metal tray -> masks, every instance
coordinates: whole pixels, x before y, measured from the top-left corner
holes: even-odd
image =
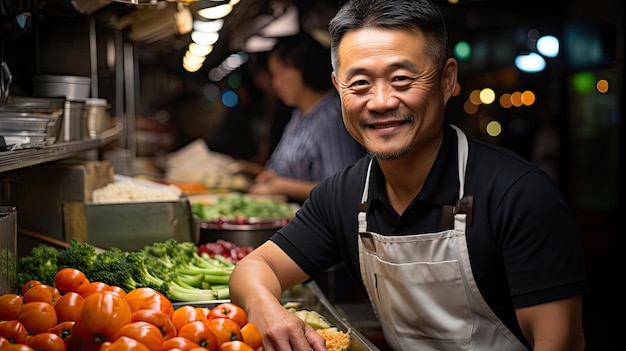
[[[34,116],[24,117],[15,116],[13,117],[0,117],[0,132],[6,132],[10,133],[29,132],[40,133],[46,130],[50,121],[49,117],[38,116]]]
[[[350,332],[350,351],[381,351],[377,347],[360,332],[344,317],[339,314],[326,297],[315,281],[310,283],[297,285],[283,293],[282,303],[292,302],[296,302],[300,303],[303,309],[316,311],[328,321],[333,326],[344,332]],[[197,307],[204,307],[211,308],[222,302],[227,302],[231,300],[215,300],[213,301],[181,302],[173,302],[174,308],[178,308],[184,305],[191,305]]]

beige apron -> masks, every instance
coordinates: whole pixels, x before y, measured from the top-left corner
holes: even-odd
[[[471,270],[465,234],[468,213],[454,212],[454,229],[434,233],[394,236],[386,236],[367,231],[366,208],[371,167],[371,162],[366,177],[359,218],[359,251],[361,275],[369,296],[370,301],[381,323],[386,340],[391,348],[398,351],[417,350],[421,351],[436,350],[493,350],[502,351],[527,349],[489,308],[479,292]],[[459,199],[464,199],[464,182],[468,151],[467,140],[463,132],[453,126],[458,135],[459,181]]]

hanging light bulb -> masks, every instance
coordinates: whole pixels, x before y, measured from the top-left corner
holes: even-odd
[[[219,37],[219,33],[206,33],[197,31],[193,31],[191,34],[191,38],[193,42],[198,44],[200,45],[204,45],[206,46],[215,44],[218,41]]]
[[[231,4],[223,4],[205,8],[198,10],[198,15],[204,18],[212,20],[222,18],[230,14],[233,8]]]

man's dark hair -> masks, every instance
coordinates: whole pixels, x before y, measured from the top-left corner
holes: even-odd
[[[330,62],[330,50],[324,46],[311,35],[305,32],[301,32],[295,35],[279,38],[269,55],[274,56],[278,58],[287,65],[296,69],[301,72],[304,84],[316,91],[325,92],[333,87],[331,77],[332,68]]]
[[[329,27],[331,38],[331,53],[333,69],[337,69],[339,64],[337,52],[339,43],[348,31],[365,28],[402,29],[420,29],[428,39],[427,48],[428,53],[442,70],[448,57],[448,38],[446,25],[440,10],[435,4],[428,0],[350,0],[345,3],[330,22]]]

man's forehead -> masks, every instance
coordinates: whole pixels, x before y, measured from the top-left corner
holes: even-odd
[[[356,63],[357,65],[364,64],[372,64],[393,66],[397,68],[401,68],[411,61],[418,57],[425,55],[424,44],[423,35],[410,30],[394,30],[379,28],[365,28],[351,31],[343,37],[337,48],[338,59],[340,68],[348,69],[345,65],[351,66]]]

